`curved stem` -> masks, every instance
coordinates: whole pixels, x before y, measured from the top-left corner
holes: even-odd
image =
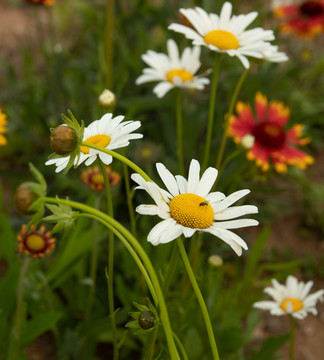
[[[245,69],[242,74],[237,83],[231,99],[231,100],[228,113],[227,112],[224,128],[224,130],[220,146],[216,163],[216,170],[217,168],[218,170],[221,165],[222,160],[225,147],[228,134],[228,130],[231,116],[232,116],[234,108],[237,98],[239,92],[247,75],[249,71],[249,69]]]
[[[181,175],[184,175],[184,168],[183,147],[183,133],[182,112],[182,98],[181,89],[179,88],[175,90],[177,90],[176,105],[176,114],[177,134],[177,149],[178,161],[179,171]]]
[[[95,220],[101,223],[113,232],[124,245],[131,255],[141,272],[151,293],[153,300],[155,304],[158,304],[158,301],[155,290],[152,283],[150,278],[143,264],[137,254],[124,236],[117,231],[113,226],[99,217],[91,214],[85,213],[81,213],[83,214],[75,214],[74,216],[75,218],[84,217],[90,218]]]
[[[289,359],[292,360],[294,360],[294,350],[295,332],[295,319],[291,314],[290,316],[290,326],[291,330],[290,331],[290,355]]]
[[[169,316],[163,295],[157,275],[149,258],[145,251],[133,235],[117,221],[102,212],[84,204],[64,199],[57,199],[49,197],[43,197],[43,201],[47,203],[61,204],[65,204],[98,217],[110,224],[115,229],[124,236],[140,257],[150,277],[155,290],[159,305],[162,324],[164,328],[165,335],[169,350],[171,359],[174,360],[179,360],[179,355],[172,336],[172,331]]]
[[[108,298],[109,310],[111,319],[112,327],[113,351],[113,359],[118,360],[119,356],[119,351],[117,337],[117,332],[115,316],[114,301],[114,288],[113,283],[114,261],[114,233],[110,230],[108,236],[109,237],[108,246],[108,275],[107,279],[108,285]],[[107,204],[108,215],[113,218],[113,206],[110,186],[110,182],[108,176],[105,164],[98,158],[99,163],[103,176],[105,185]]]
[[[211,91],[209,109],[207,129],[205,147],[203,163],[202,170],[204,170],[207,168],[209,160],[210,149],[213,130],[214,121],[214,117],[216,97],[218,81],[218,78],[220,70],[221,58],[221,54],[216,54],[215,62],[214,65],[212,82],[211,87]]]
[[[173,336],[178,347],[179,348],[182,355],[183,360],[188,360],[188,357],[184,347],[181,342],[180,340],[174,332],[173,331]]]
[[[132,195],[130,189],[131,188],[130,185],[128,168],[126,164],[124,162],[123,164],[124,176],[126,195],[127,203],[130,221],[132,233],[136,238],[137,234],[136,223],[135,219],[134,210],[132,202]]]
[[[111,150],[101,147],[97,145],[85,142],[82,142],[81,146],[85,146],[106,153],[119,160],[131,168],[136,172],[142,176],[146,181],[152,181],[148,175],[140,168],[134,163],[122,155],[115,152]]]
[[[214,360],[219,360],[219,356],[217,347],[210,318],[208,312],[208,310],[200,290],[194,274],[191,267],[188,257],[181,238],[178,238],[177,241],[178,247],[185,267],[195,293],[202,312],[209,340]]]

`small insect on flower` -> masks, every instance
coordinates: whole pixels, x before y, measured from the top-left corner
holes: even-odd
[[[208,206],[209,203],[206,201],[202,202],[198,205],[201,206]]]
[[[45,227],[43,224],[38,230],[33,224],[28,230],[25,224],[22,224],[21,232],[17,235],[18,243],[18,247],[20,252],[33,257],[34,258],[41,258],[46,254],[52,251],[55,247],[56,239],[51,237],[51,232],[49,231],[45,232]]]

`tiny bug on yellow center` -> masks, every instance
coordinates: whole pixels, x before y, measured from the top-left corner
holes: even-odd
[[[207,206],[208,204],[208,202],[202,202],[198,205],[201,206]]]

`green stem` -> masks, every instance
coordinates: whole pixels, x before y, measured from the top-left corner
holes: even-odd
[[[95,222],[93,227],[94,231],[92,243],[91,259],[90,268],[90,277],[92,281],[92,286],[90,287],[89,294],[86,311],[85,316],[85,320],[88,321],[90,320],[93,305],[96,286],[96,274],[98,259],[98,229],[97,222]],[[99,208],[99,202],[100,198],[97,198],[95,204],[95,208]]]
[[[176,105],[176,114],[177,134],[177,149],[178,161],[179,171],[181,175],[184,175],[184,168],[183,147],[183,131],[182,110],[182,95],[180,87],[179,89],[175,89],[177,90]]]
[[[214,121],[214,117],[216,97],[218,81],[219,74],[220,70],[221,58],[221,54],[216,54],[215,62],[214,65],[212,82],[211,87],[211,91],[209,109],[207,129],[205,147],[203,164],[202,169],[204,170],[207,168],[209,160],[210,149],[213,130]]]
[[[110,230],[108,236],[109,237],[108,244],[108,275],[107,279],[108,285],[108,298],[109,310],[111,319],[112,327],[113,349],[113,359],[118,360],[119,356],[117,333],[115,314],[114,303],[114,290],[113,283],[114,261],[114,233]],[[107,172],[105,164],[98,158],[99,164],[103,175],[105,186],[106,191],[107,205],[108,215],[113,218],[113,206],[111,192],[110,183]]]
[[[193,288],[199,304],[202,312],[209,340],[214,360],[219,360],[219,356],[217,347],[210,318],[208,312],[208,310],[203,297],[200,290],[194,274],[191,267],[188,257],[181,238],[178,238],[177,241],[178,247],[185,267]]]
[[[174,242],[173,246],[171,258],[167,268],[167,271],[164,277],[164,279],[162,289],[164,296],[166,297],[168,290],[169,286],[173,276],[176,269],[179,258],[179,252],[176,244]]]
[[[24,314],[23,293],[24,281],[25,277],[30,261],[30,259],[26,257],[23,261],[21,267],[18,282],[17,288],[16,307],[12,334],[11,335],[7,357],[8,360],[16,360],[19,356],[21,331],[23,323]]]
[[[237,97],[246,77],[249,71],[249,69],[245,69],[242,74],[237,83],[230,102],[229,110],[225,118],[224,130],[220,146],[216,163],[216,169],[220,168],[223,156],[227,138],[228,136],[228,130],[231,116],[232,116],[237,98]]]
[[[147,343],[148,349],[148,351],[146,359],[148,360],[152,360],[154,357],[155,345],[158,333],[158,331],[159,327],[156,326],[153,331],[150,335],[150,336]]]
[[[188,360],[188,357],[184,347],[179,339],[175,333],[173,331],[173,336],[178,347],[179,348],[183,358],[183,360]]]
[[[107,89],[112,89],[113,83],[112,76],[113,54],[113,40],[114,18],[114,0],[107,0],[106,14],[106,18],[105,49],[106,71],[106,85]]]
[[[101,147],[97,145],[85,142],[82,142],[81,146],[85,146],[106,153],[119,160],[131,168],[140,175],[147,181],[152,181],[148,175],[140,168],[134,163],[122,155],[115,152],[111,150]]]
[[[137,254],[124,236],[117,231],[111,224],[97,216],[91,214],[85,213],[81,213],[83,214],[75,214],[74,216],[75,218],[84,217],[90,218],[95,220],[101,223],[113,232],[124,245],[131,255],[141,272],[151,293],[153,300],[155,304],[158,304],[158,301],[155,290],[152,283],[150,278],[143,264]]]
[[[295,333],[295,319],[291,314],[290,316],[290,326],[291,330],[290,333],[290,355],[289,359],[292,360],[294,360],[294,351]]]
[[[84,204],[64,199],[58,199],[47,197],[43,197],[43,201],[46,203],[63,204],[70,206],[93,215],[107,222],[117,231],[124,236],[137,253],[150,276],[156,295],[160,309],[160,313],[162,324],[164,328],[165,335],[169,350],[171,359],[174,360],[179,360],[179,355],[172,336],[172,331],[169,317],[166,305],[160,285],[157,275],[149,258],[145,251],[133,235],[117,221],[102,212]]]
[[[134,210],[132,202],[132,195],[130,189],[130,185],[128,168],[124,162],[123,164],[124,176],[126,195],[127,203],[131,226],[132,233],[136,238],[137,234],[136,224]]]

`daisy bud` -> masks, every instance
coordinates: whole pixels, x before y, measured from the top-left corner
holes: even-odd
[[[57,154],[61,155],[65,155],[68,154],[74,150],[77,144],[77,135],[74,129],[69,127],[65,125],[61,125],[53,129],[51,129],[50,142],[51,149]]]
[[[223,264],[223,260],[220,256],[216,255],[211,255],[208,259],[208,261],[209,265],[213,268],[217,268],[222,266]]]
[[[112,108],[114,107],[116,103],[116,99],[115,94],[107,89],[105,89],[101,94],[98,99],[99,104],[103,107],[106,108]]]
[[[31,182],[23,182],[17,189],[15,193],[14,200],[16,208],[18,212],[25,215],[28,215],[32,212],[28,210],[30,206],[37,198],[37,195],[30,189],[30,185],[34,183]]]
[[[138,322],[141,328],[146,330],[152,328],[154,325],[155,317],[152,311],[148,310],[145,310],[141,312],[138,319]]]

